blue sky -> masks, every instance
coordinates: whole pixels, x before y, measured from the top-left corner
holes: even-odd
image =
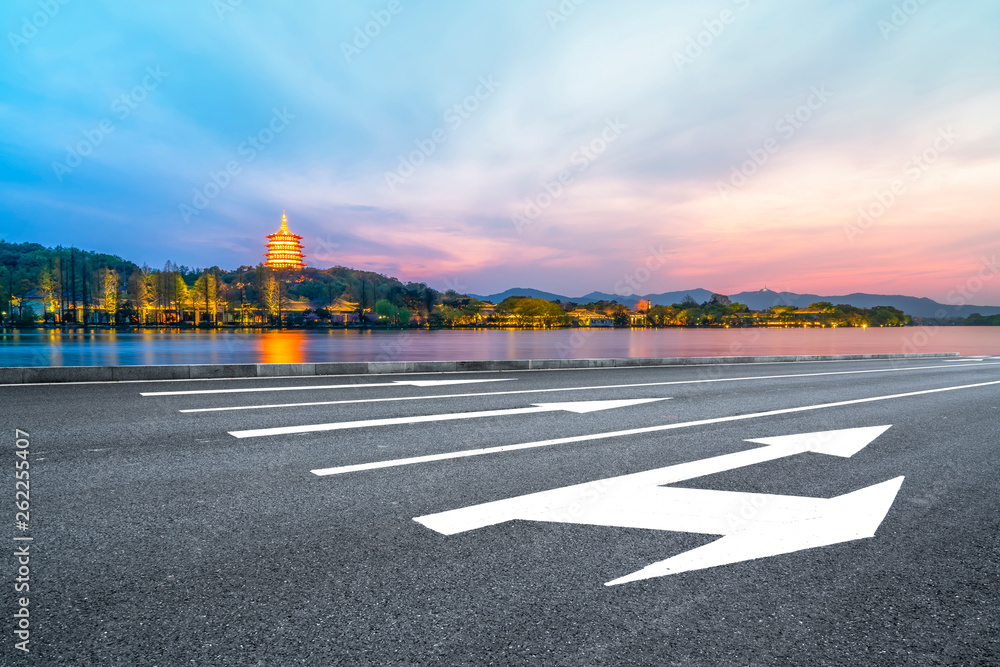
[[[824,293],[891,292],[946,299],[956,286],[981,275],[975,302],[1000,305],[1000,281],[988,267],[996,253],[1000,132],[1000,7],[994,2],[849,2],[734,0],[715,2],[340,2],[192,1],[152,3],[17,0],[4,3],[0,64],[0,237],[116,253],[142,263],[233,267],[262,260],[264,235],[275,231],[286,208],[292,230],[304,236],[308,263],[322,267],[341,264],[482,294],[522,285],[572,294],[621,291],[626,277],[642,293],[704,287],[729,293],[762,287]]]

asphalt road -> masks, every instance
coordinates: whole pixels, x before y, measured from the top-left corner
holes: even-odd
[[[1,386],[5,506],[11,541],[5,571],[3,664],[76,665],[994,665],[1000,663],[1000,481],[1000,357],[978,361],[910,360],[555,371],[12,386]],[[765,461],[736,464],[635,495],[615,495],[606,482],[590,486],[584,503],[539,521],[516,518],[443,535],[427,517],[486,503],[777,445],[746,440],[871,427],[889,427],[851,456],[791,450]],[[725,564],[612,585],[607,583],[764,521],[772,528],[750,546],[737,543]],[[839,523],[795,522],[781,514],[879,484],[904,477],[886,511],[865,500],[838,511]],[[757,557],[760,550],[779,551],[812,530],[820,541],[867,513],[874,515],[874,536]],[[30,461],[30,522],[24,531],[15,527],[15,464]],[[30,595],[30,654],[15,649],[19,597]],[[17,549],[30,544],[30,592],[16,593]],[[487,413],[419,423],[342,423],[468,413]],[[630,522],[663,522],[693,526],[687,531],[630,526]],[[690,504],[647,499],[694,489]],[[596,507],[605,512],[605,526],[575,521]],[[550,405],[665,398],[610,407]],[[233,389],[262,391],[143,396],[150,393]],[[28,454],[18,459],[15,428],[27,432]],[[483,382],[421,386],[387,383],[447,380]],[[285,433],[266,430],[323,424],[327,430]],[[395,466],[344,471],[343,467],[387,461]],[[707,514],[731,502],[714,525]],[[524,511],[544,511],[543,503],[528,500]],[[815,436],[821,448],[835,436]]]

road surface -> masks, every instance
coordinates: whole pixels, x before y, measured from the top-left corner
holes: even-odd
[[[719,366],[11,386],[1,387],[8,525],[3,664],[202,665],[501,665],[985,665],[1000,662],[1000,481],[1000,358],[756,364]],[[24,459],[30,463],[30,517],[15,517],[15,468]],[[19,571],[30,590],[15,593]]]

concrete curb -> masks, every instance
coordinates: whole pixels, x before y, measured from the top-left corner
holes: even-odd
[[[913,359],[960,357],[959,353],[914,353],[908,354],[810,355],[715,357],[499,360],[441,361],[394,361],[264,364],[221,364],[133,366],[27,367],[0,367],[0,384],[12,384],[201,379],[226,378],[287,377],[374,374],[434,373],[458,372],[573,369],[654,366],[765,363],[786,362]]]

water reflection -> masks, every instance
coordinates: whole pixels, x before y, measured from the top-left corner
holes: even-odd
[[[260,343],[261,363],[302,363],[305,359],[305,348],[307,344],[305,332],[289,332],[268,332],[261,335]]]
[[[120,332],[97,330],[45,331],[0,331],[0,366],[183,364],[229,363],[233,364],[395,360],[447,360],[768,355],[787,354],[863,354],[917,352],[957,352],[967,355],[1000,355],[1000,327],[913,327],[888,329],[823,329],[635,330],[619,329],[515,330],[311,331],[154,331]]]

